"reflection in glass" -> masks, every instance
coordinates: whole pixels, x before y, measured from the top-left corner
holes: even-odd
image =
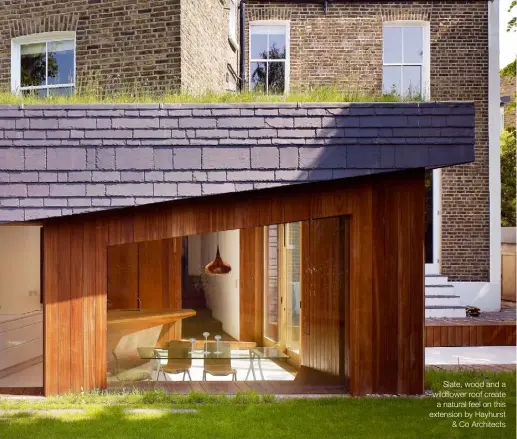
[[[383,43],[384,63],[402,63],[402,27],[395,27],[385,26],[383,30]]]
[[[383,66],[383,93],[388,94],[392,94],[401,95],[401,66]]]
[[[299,353],[300,349],[300,298],[300,293],[301,243],[300,222],[290,223],[285,225],[285,280],[286,310],[286,347],[294,352]]]
[[[259,26],[255,31],[255,27],[251,36],[251,42],[250,59],[267,59],[268,46],[267,41],[268,38],[267,33],[267,29],[263,29]]]
[[[410,63],[414,63],[419,64],[423,62],[423,27],[404,27],[403,30],[404,34],[403,41],[403,62],[406,64]]]
[[[48,45],[49,72],[48,73],[48,84],[69,84],[74,82],[74,44],[73,40],[65,40],[63,41],[49,42]],[[54,68],[50,69],[51,65]]]
[[[266,227],[266,259],[265,264],[266,274],[266,285],[264,309],[264,336],[275,342],[279,342],[279,323],[280,305],[278,284],[279,280],[279,244],[278,246],[279,233],[277,224]]]
[[[46,84],[46,68],[47,68],[45,43],[38,43],[34,44],[22,45],[20,49],[21,51],[21,86],[38,86]],[[55,64],[50,63],[49,70],[53,68]]]
[[[256,91],[266,93],[267,89],[267,63],[251,62],[251,67],[250,82],[251,80],[250,88]]]
[[[404,96],[415,97],[421,95],[421,66],[403,66],[402,69],[402,93]]]
[[[285,62],[268,62],[268,92],[275,94],[280,94],[284,92],[285,88]]]

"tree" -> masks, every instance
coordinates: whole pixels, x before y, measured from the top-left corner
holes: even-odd
[[[500,148],[501,160],[501,225],[505,227],[515,227],[516,225],[516,173],[516,132],[515,128],[510,128],[504,130],[501,136]]]
[[[254,84],[253,89],[265,93],[267,91],[271,94],[280,94],[284,92],[285,88],[285,62],[272,62],[273,60],[284,59],[286,55],[285,46],[281,51],[274,43],[269,51],[266,50],[261,53],[261,58],[270,60],[269,63],[252,63],[257,65],[251,73],[251,82]],[[265,70],[269,67],[269,71]]]
[[[509,32],[513,30],[517,29],[517,17],[513,16],[509,21],[507,25],[507,31]],[[512,12],[513,8],[517,10],[517,0],[512,0],[512,1],[509,7],[508,12]]]

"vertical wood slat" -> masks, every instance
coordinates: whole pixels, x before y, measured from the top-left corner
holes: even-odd
[[[60,223],[58,229],[57,250],[59,254],[57,283],[58,289],[58,348],[58,389],[59,393],[65,393],[71,391],[71,285],[70,234],[70,225],[67,223]]]
[[[95,360],[94,364],[95,368],[95,378],[96,386],[100,388],[105,388],[107,384],[107,247],[109,235],[108,223],[103,219],[96,221],[95,237],[96,241],[96,258],[95,263],[96,267],[95,278],[95,323],[96,327]]]
[[[107,264],[108,300],[112,309],[119,309],[138,308],[138,244],[134,243],[125,244],[109,246],[107,250]]]
[[[71,271],[70,279],[71,301],[71,323],[70,327],[71,331],[70,343],[71,349],[71,390],[77,392],[84,389],[84,341],[83,337],[84,325],[84,307],[83,288],[84,284],[83,273],[83,259],[84,231],[82,223],[74,223],[71,228],[70,243],[70,249]]]
[[[96,336],[97,332],[96,319],[96,301],[95,297],[96,285],[96,228],[94,222],[85,222],[83,230],[84,234],[83,257],[84,268],[83,273],[83,298],[84,302],[83,307],[83,326],[84,366],[84,387],[86,391],[97,387],[95,370],[96,366]]]
[[[44,230],[44,250],[45,254],[44,263],[44,285],[45,289],[44,296],[44,392],[46,396],[58,394],[58,359],[59,355],[58,332],[59,320],[58,303],[58,248],[57,243],[59,234],[57,228],[57,224],[46,226]]]

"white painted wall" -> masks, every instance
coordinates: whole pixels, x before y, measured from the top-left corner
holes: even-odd
[[[0,226],[0,314],[20,314],[40,310],[40,226]]]
[[[225,262],[231,265],[232,271],[227,275],[205,275],[204,286],[207,304],[207,308],[211,309],[213,317],[222,322],[223,330],[236,339],[239,339],[240,333],[239,308],[239,229],[211,234],[189,236],[188,260],[189,264],[189,274],[202,274],[205,265],[214,260],[218,241],[221,256]]]

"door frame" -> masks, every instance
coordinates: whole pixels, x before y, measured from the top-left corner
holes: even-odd
[[[434,169],[432,172],[432,178],[433,192],[432,196],[433,204],[433,263],[425,263],[425,274],[430,275],[441,274],[441,219],[442,215],[441,180],[441,169]]]

